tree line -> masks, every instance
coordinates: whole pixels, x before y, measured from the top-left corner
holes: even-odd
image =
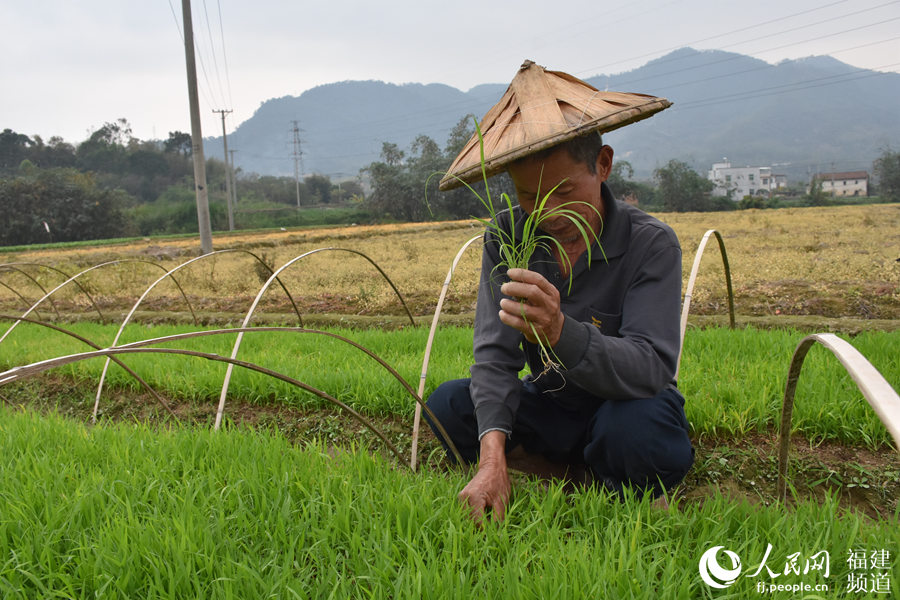
[[[468,114],[454,127],[443,150],[431,138],[420,134],[405,152],[392,143],[383,143],[380,160],[372,163],[362,170],[370,177],[372,192],[367,198],[368,205],[378,214],[402,220],[425,220],[437,218],[467,218],[473,216],[485,216],[486,211],[474,193],[484,195],[483,184],[474,185],[472,191],[464,188],[438,193],[437,182],[467,141],[475,132],[473,116]],[[712,194],[716,185],[684,161],[673,159],[654,171],[651,181],[635,180],[633,167],[626,161],[615,161],[607,183],[617,198],[632,202],[649,211],[696,212],[732,210],[752,208],[776,208],[782,206],[812,206],[828,204],[836,201],[814,187],[807,189],[805,185],[778,190],[778,195],[770,198],[752,197],[736,200]],[[880,181],[879,186],[882,201],[900,202],[900,153],[886,149],[873,166],[873,172]],[[515,197],[509,178],[503,174],[490,179],[491,197],[496,199],[503,191]]]
[[[57,136],[45,141],[39,136],[29,136],[7,129],[0,132],[0,211],[4,216],[0,229],[0,246],[196,232],[198,228],[193,173],[191,135],[180,131],[170,132],[167,139],[146,141],[135,138],[127,120],[119,119],[105,124],[80,143],[73,146]],[[345,205],[353,199],[359,204],[364,192],[359,182],[334,183],[327,175],[311,174],[298,183],[293,178],[265,176],[237,171],[240,202],[236,221],[243,229],[307,224],[308,216],[298,214],[297,207]],[[222,160],[210,158],[206,161],[212,225],[215,230],[227,229],[225,186],[226,167]],[[343,213],[334,216],[342,221]]]
[[[170,131],[167,140],[136,140],[126,119],[105,123],[77,146],[53,136],[48,141],[6,129],[0,132],[0,211],[5,216],[0,225],[0,245],[11,245],[197,232],[197,224],[190,134]],[[478,195],[485,195],[484,183],[439,193],[438,181],[475,130],[473,116],[468,114],[452,129],[443,147],[427,135],[419,135],[406,150],[384,141],[379,159],[362,168],[356,181],[334,182],[326,175],[312,174],[298,183],[292,178],[236,172],[240,199],[235,218],[238,229],[334,223],[460,219],[486,215]],[[651,211],[703,211],[777,207],[789,202],[793,205],[819,205],[831,202],[820,190],[793,189],[794,198],[747,198],[737,202],[712,195],[714,184],[681,160],[674,159],[654,171],[652,181],[637,181],[628,161],[615,161],[608,183],[615,196]],[[225,162],[211,157],[207,161],[207,177],[213,229],[226,230],[225,187]],[[882,201],[900,202],[900,153],[886,149],[873,166]],[[489,181],[491,197],[514,193],[509,177],[502,173]]]

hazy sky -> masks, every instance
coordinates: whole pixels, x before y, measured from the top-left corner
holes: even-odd
[[[481,83],[509,83],[524,58],[581,77],[627,71],[679,47],[729,50],[775,63],[783,59],[826,54],[849,64],[874,70],[900,72],[900,0],[758,0],[754,2],[722,0],[537,1],[495,2],[488,0],[411,0],[302,2],[295,0],[192,0],[198,60],[203,136],[221,135],[221,120],[211,110],[231,107],[228,130],[249,118],[262,102],[272,97],[295,96],[319,84],[367,78],[392,82],[444,83],[466,90]],[[36,0],[32,2],[7,0],[0,5],[0,86],[0,127],[47,139],[55,134],[77,144],[105,122],[124,117],[131,123],[134,135],[140,139],[166,138],[170,130],[190,131],[180,0]]]

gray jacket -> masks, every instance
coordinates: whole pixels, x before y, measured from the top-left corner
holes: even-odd
[[[601,249],[594,245],[589,269],[586,252],[574,263],[572,291],[568,293],[568,278],[561,276],[555,258],[544,250],[537,250],[528,268],[543,275],[559,289],[565,321],[560,340],[553,349],[563,368],[537,377],[544,369],[538,346],[527,342],[521,333],[499,322],[500,285],[507,280],[504,267],[494,269],[500,260],[496,237],[486,232],[475,322],[471,391],[478,424],[479,437],[491,429],[511,433],[519,401],[519,373],[527,362],[539,388],[549,392],[560,406],[574,408],[582,403],[650,397],[669,386],[675,386],[674,376],[680,343],[679,320],[681,296],[681,248],[672,228],[632,206],[615,200],[607,186],[603,183],[604,219],[600,240]],[[496,217],[502,226],[508,228],[511,214],[520,233],[526,214],[517,206],[512,213],[505,211]]]

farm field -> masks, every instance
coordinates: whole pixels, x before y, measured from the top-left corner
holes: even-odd
[[[696,436],[731,437],[767,433],[777,426],[788,363],[795,346],[805,336],[801,331],[709,328],[688,331],[678,386],[689,400],[688,417]],[[337,339],[298,331],[246,333],[238,358],[283,373],[328,392],[356,410],[375,417],[396,417],[411,423],[415,402],[403,386],[372,358]],[[889,435],[837,361],[826,349],[815,347],[804,365],[793,422],[795,429],[813,441],[840,441],[877,450],[889,444]],[[122,359],[149,384],[169,398],[212,408],[218,403],[226,365],[201,358],[157,354],[123,355]],[[377,353],[408,382],[417,382],[428,331],[422,327],[392,331],[336,329],[329,332],[352,340]],[[0,365],[6,368],[90,350],[82,341],[28,323],[17,329],[0,346]],[[257,405],[284,405],[301,409],[330,408],[328,401],[260,373],[237,369],[231,377],[229,396]],[[425,396],[443,381],[467,376],[471,360],[472,328],[452,327],[438,331],[426,382]],[[900,381],[900,333],[869,331],[853,337],[853,343],[889,381]],[[237,335],[227,334],[157,344],[229,357]],[[79,382],[99,382],[105,361],[96,358],[58,368],[52,373]],[[120,344],[198,331],[193,326],[132,326],[120,340]],[[66,327],[101,347],[111,346],[117,327],[81,322]],[[143,391],[136,381],[121,368],[112,364],[105,383],[115,390]],[[116,394],[108,392],[101,399],[101,410]],[[92,408],[96,389],[94,384],[88,391]]]
[[[726,213],[668,213],[657,215],[675,229],[683,247],[683,275],[686,282],[696,249],[705,230],[716,229],[723,235],[732,269],[737,314],[748,316],[801,316],[893,320],[900,317],[900,205],[869,205],[863,206],[741,211]],[[389,276],[406,299],[414,315],[430,315],[452,259],[462,244],[482,230],[474,220],[240,234],[217,233],[214,248],[238,250],[199,261],[180,271],[177,278],[197,311],[220,320],[243,314],[269,273],[258,269],[250,251],[276,268],[309,251],[330,247],[351,249],[372,258]],[[282,279],[304,314],[381,315],[405,314],[392,289],[364,258],[347,252],[329,251],[313,254],[284,271]],[[58,248],[0,254],[1,263],[39,263],[53,266],[69,274],[112,260],[151,261],[169,270],[196,256],[199,245],[195,239],[160,239],[105,246]],[[162,270],[142,262],[131,262],[86,273],[82,282],[95,292],[101,310],[125,312]],[[727,305],[716,244],[712,242],[706,252],[692,302],[692,314],[722,314]],[[478,249],[470,249],[462,258],[451,285],[446,310],[450,313],[472,313],[480,260]],[[141,308],[170,315],[189,311],[177,288],[169,282],[158,287]],[[34,301],[42,294],[22,273],[5,270],[1,281]],[[97,315],[78,289],[70,285],[56,302],[69,310]],[[284,293],[273,288],[262,300],[263,313],[285,315],[293,310]],[[65,279],[58,273],[23,266],[37,281],[50,288]],[[23,310],[26,301],[0,286],[0,310]]]
[[[321,446],[295,447],[276,434],[239,431],[221,433],[173,428],[161,432],[130,424],[91,428],[58,419],[0,409],[0,443],[9,450],[0,457],[0,553],[0,592],[6,598],[62,597],[167,598],[333,597],[338,598],[470,598],[479,592],[491,597],[746,598],[764,585],[809,585],[821,597],[864,597],[845,593],[852,570],[845,558],[855,553],[894,552],[900,542],[896,521],[874,521],[842,510],[833,497],[784,509],[737,502],[715,491],[702,502],[681,502],[665,513],[633,499],[618,502],[592,490],[567,495],[560,485],[519,484],[504,524],[477,529],[453,499],[464,482],[464,473],[402,472],[375,456],[355,451],[334,455]],[[743,559],[747,574],[726,590],[713,590],[699,579],[697,566],[702,553],[721,544]],[[890,559],[889,568],[858,571],[867,577],[897,580],[897,563]],[[810,560],[814,566],[806,575],[783,574],[786,565],[799,564],[801,573]],[[787,591],[771,597],[799,597]]]
[[[508,521],[478,530],[454,501],[467,473],[448,468],[430,431],[423,432],[419,470],[412,474],[373,433],[321,398],[258,373],[236,369],[228,393],[224,431],[210,431],[226,365],[202,358],[156,354],[120,356],[169,402],[170,413],[118,366],[111,366],[99,403],[100,426],[90,425],[103,359],[76,362],[0,389],[0,597],[55,597],[471,597],[476,594],[510,597],[743,598],[761,593],[777,598],[889,597],[898,584],[900,465],[890,436],[832,354],[818,345],[811,350],[798,385],[788,503],[774,495],[777,425],[790,355],[804,334],[834,329],[861,351],[896,389],[900,374],[900,205],[869,206],[660,216],[675,228],[683,244],[685,280],[702,233],[712,227],[723,233],[734,279],[738,329],[720,327],[726,307],[721,261],[710,243],[695,290],[679,380],[697,454],[694,468],[665,512],[630,497],[621,502],[596,491],[518,476]],[[461,244],[479,233],[473,222],[342,228],[216,236],[216,247],[250,251],[275,268],[310,250],[334,246],[354,251],[319,251],[284,271],[282,279],[306,325],[326,329],[375,351],[407,381],[417,384],[431,313],[450,263]],[[0,314],[15,315],[65,278],[32,262],[71,273],[108,261],[135,260],[94,270],[35,313],[103,347],[112,344],[122,318],[163,270],[174,268],[196,255],[194,240],[152,240],[117,245],[25,250],[0,255],[0,283]],[[399,382],[367,355],[329,336],[285,330],[246,334],[239,357],[322,389],[366,416],[407,459],[414,402]],[[147,295],[118,344],[239,324],[267,275],[247,252],[233,251],[196,261],[165,281]],[[461,260],[448,294],[446,325],[438,330],[425,389],[466,374],[471,360],[471,317],[479,260],[477,244]],[[90,349],[83,341],[24,322],[0,343],[0,370]],[[725,590],[708,586],[697,571],[702,555],[716,545],[739,555],[744,572]],[[284,291],[274,286],[263,297],[253,323],[300,324]],[[165,347],[229,356],[236,334],[168,341]],[[406,298],[417,326],[411,325],[389,284],[356,251],[376,261]]]

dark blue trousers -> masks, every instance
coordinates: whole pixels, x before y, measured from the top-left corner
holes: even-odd
[[[586,402],[583,407],[575,410],[563,408],[528,380],[522,382],[521,401],[507,445],[507,452],[520,444],[529,453],[539,454],[554,462],[585,466],[603,486],[620,493],[627,486],[638,496],[648,491],[655,497],[679,483],[692,465],[694,453],[689,437],[683,397],[676,389],[666,389],[651,398],[611,401]],[[465,461],[472,463],[477,462],[480,445],[474,408],[469,389],[469,378],[444,382],[429,396],[427,404],[444,427]],[[439,440],[445,442],[432,425]]]

